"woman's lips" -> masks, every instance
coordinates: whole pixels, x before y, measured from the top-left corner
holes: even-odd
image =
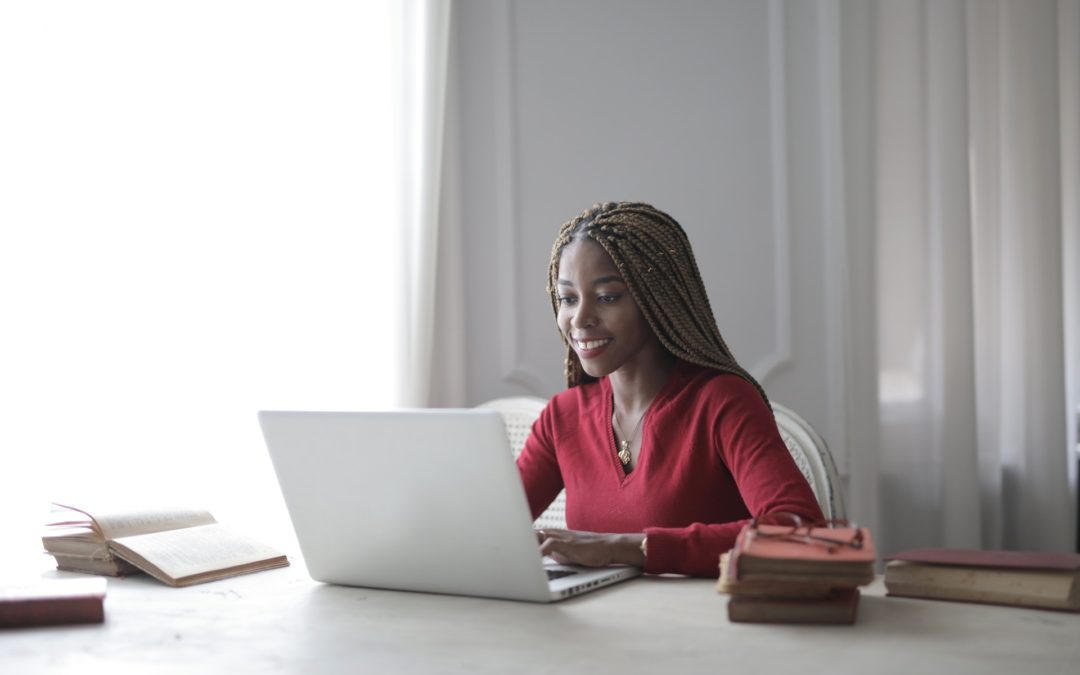
[[[612,338],[592,338],[588,339],[573,339],[573,343],[576,350],[580,357],[585,358],[594,358],[603,352],[612,341]]]

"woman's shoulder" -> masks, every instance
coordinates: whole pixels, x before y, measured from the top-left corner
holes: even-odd
[[[574,432],[581,424],[604,414],[605,391],[600,381],[568,388],[552,397],[541,415],[541,421],[548,429],[553,436],[562,435]]]
[[[676,366],[673,382],[673,389],[675,393],[691,393],[699,395],[704,394],[723,400],[731,397],[738,398],[751,395],[761,401],[761,396],[756,387],[748,380],[737,374],[683,361],[679,361]]]
[[[560,412],[581,412],[601,404],[604,399],[604,389],[600,381],[577,385],[560,392],[551,398],[548,408]]]
[[[754,411],[770,410],[754,383],[737,374],[680,361],[677,367],[669,389],[670,403],[673,409],[685,411],[693,409],[714,414],[735,410]]]

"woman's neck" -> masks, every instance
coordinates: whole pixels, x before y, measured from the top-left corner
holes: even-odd
[[[666,383],[677,359],[662,348],[651,358],[640,360],[633,364],[626,364],[609,376],[615,409],[623,413],[636,414],[647,408]]]

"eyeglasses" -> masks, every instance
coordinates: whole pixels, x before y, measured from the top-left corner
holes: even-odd
[[[862,550],[864,542],[863,531],[856,523],[841,519],[830,519],[804,523],[801,517],[796,514],[788,512],[774,512],[752,519],[747,527],[749,536],[765,539],[780,539],[793,542],[826,547],[827,552],[832,553],[843,547]],[[838,532],[834,535],[823,534],[820,529],[851,528],[851,534]]]

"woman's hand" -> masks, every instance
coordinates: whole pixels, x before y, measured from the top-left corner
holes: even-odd
[[[622,534],[600,533],[546,528],[536,531],[542,555],[551,556],[557,563],[598,567],[614,564],[624,564],[643,567],[646,561],[641,550],[641,543],[645,535],[641,533]]]

